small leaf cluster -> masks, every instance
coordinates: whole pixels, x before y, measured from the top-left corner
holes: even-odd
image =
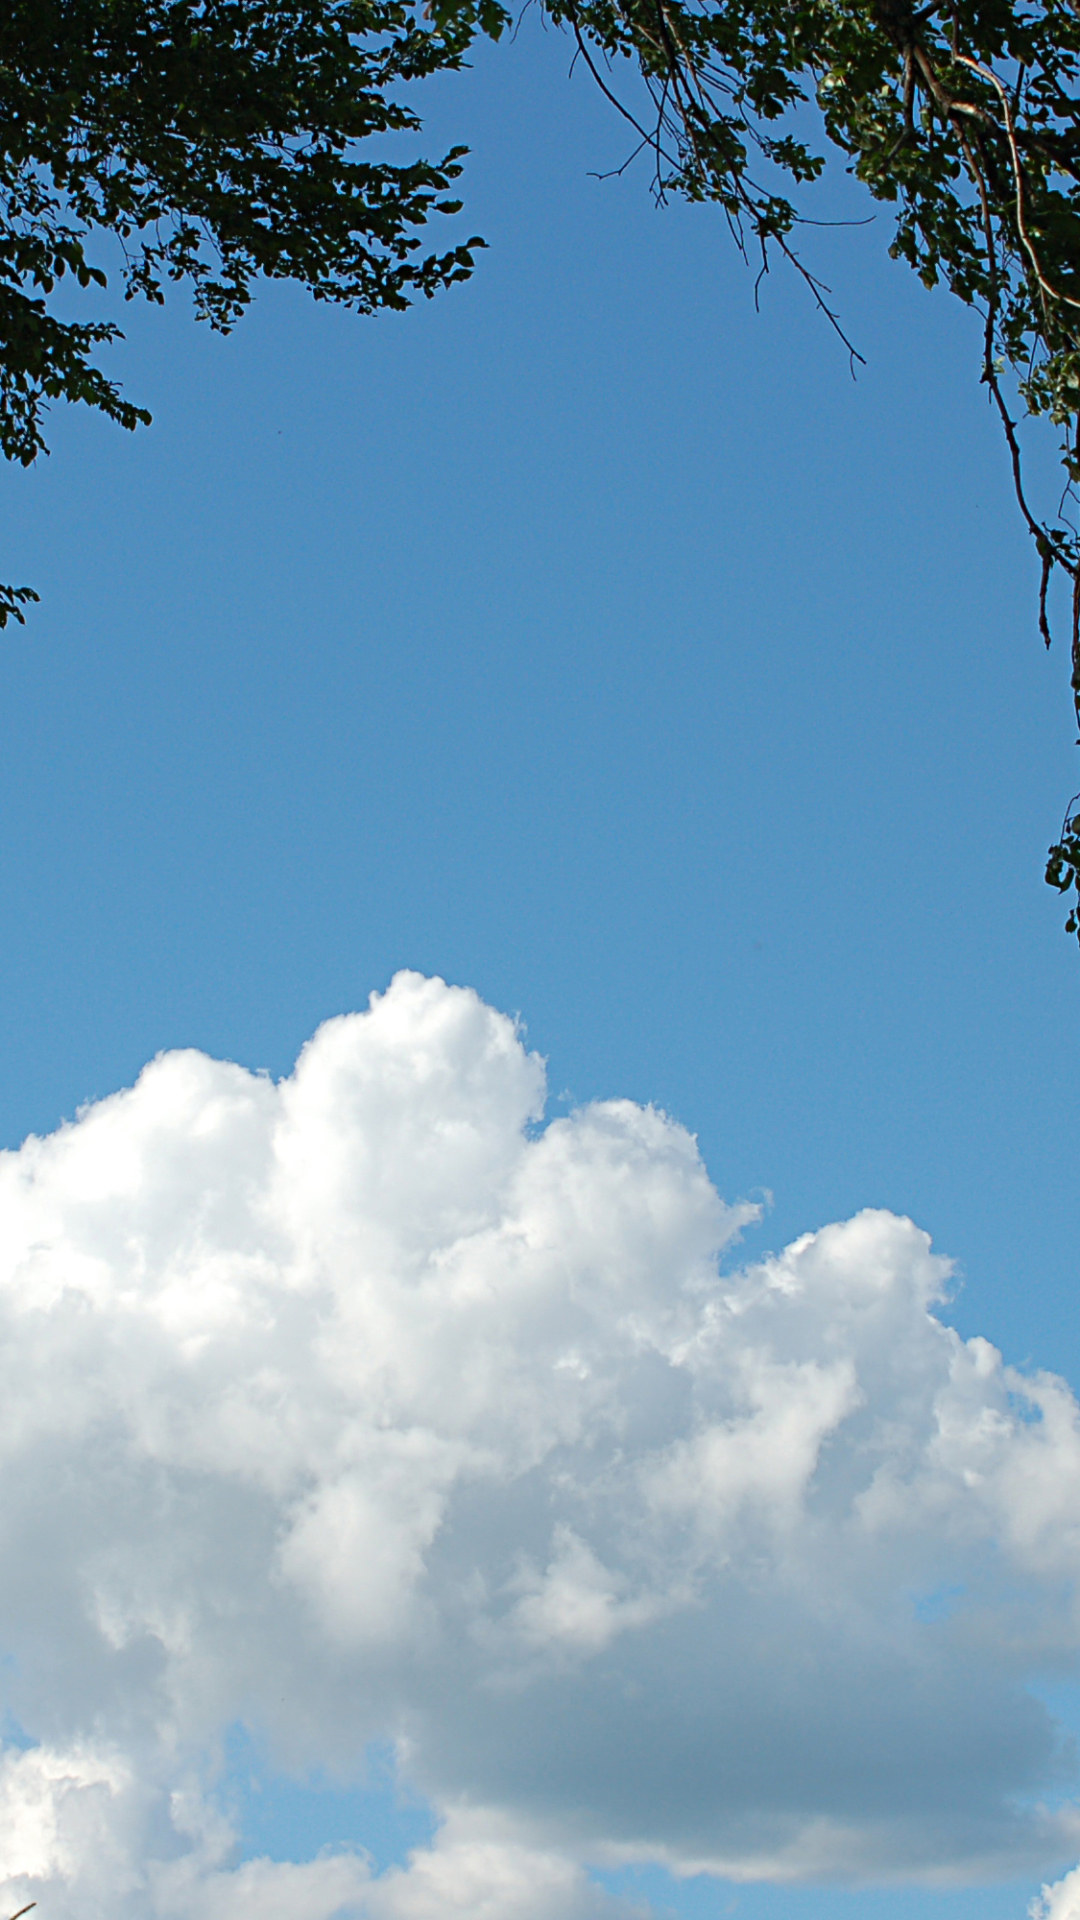
[[[1076,802],[1075,797],[1067,811],[1060,838],[1049,850],[1045,877],[1048,884],[1063,894],[1075,889],[1076,898],[1071,904],[1065,927],[1066,932],[1080,936],[1080,813],[1075,812]]]

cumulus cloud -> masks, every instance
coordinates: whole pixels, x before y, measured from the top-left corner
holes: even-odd
[[[1040,1895],[1030,1903],[1029,1911],[1030,1920],[1080,1920],[1080,1866],[1052,1885],[1044,1885]]]
[[[0,1405],[0,1674],[8,1735],[0,1754],[0,1900],[47,1899],[50,1920],[194,1919],[587,1920],[618,1912],[587,1868],[643,1859],[736,1877],[954,1880],[1061,1869],[1080,1849],[1074,1753],[1032,1683],[1073,1671],[1080,1639],[1080,1409],[1060,1379],[1017,1375],[984,1340],[963,1341],[936,1316],[949,1269],[911,1222],[870,1211],[739,1268],[732,1248],[755,1210],[722,1203],[688,1134],[659,1112],[612,1100],[543,1124],[544,1071],[512,1023],[468,992],[405,973],[362,1014],[328,1021],[281,1084],[190,1051],[162,1056],[128,1089],[0,1160],[0,1321],[6,1365]],[[358,1775],[369,1742],[393,1743],[403,1776],[440,1811],[435,1842],[381,1875],[358,1846],[305,1861],[242,1860],[222,1784],[223,1741],[239,1722],[286,1768]],[[1066,1920],[1076,1905],[1075,1874],[1044,1889],[1039,1920]]]

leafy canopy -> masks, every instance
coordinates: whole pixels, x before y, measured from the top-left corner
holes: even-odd
[[[188,282],[200,317],[226,332],[243,312],[258,275],[298,280],[316,296],[359,309],[399,308],[469,275],[478,241],[423,254],[418,233],[432,214],[458,212],[461,202],[445,196],[461,170],[462,149],[403,165],[366,157],[368,136],[415,131],[420,122],[392,89],[442,68],[457,67],[478,24],[499,25],[486,0],[471,0],[441,27],[422,22],[403,0],[11,0],[0,12],[0,452],[27,465],[44,449],[43,411],[55,399],[84,402],[128,429],[149,420],[97,366],[94,351],[118,335],[114,322],[62,320],[48,302],[66,276],[84,288],[105,288],[106,271],[89,246],[109,235],[118,243],[125,294],[161,302],[167,281]],[[31,590],[2,588],[0,626],[22,617]]]

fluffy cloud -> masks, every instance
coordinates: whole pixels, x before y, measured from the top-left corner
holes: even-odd
[[[0,1667],[9,1742],[0,1752],[0,1900],[47,1899],[50,1920],[242,1919],[585,1920],[616,1911],[585,1868],[644,1858],[740,1878],[881,1877],[929,1881],[1057,1870],[1080,1850],[1073,1753],[1031,1683],[1073,1670],[1080,1641],[1080,1409],[1061,1380],[1016,1375],[984,1340],[963,1341],[934,1315],[949,1273],[912,1223],[875,1211],[804,1237],[775,1259],[736,1269],[730,1249],[754,1211],[722,1204],[687,1133],[658,1112],[615,1100],[542,1125],[544,1070],[510,1023],[467,992],[405,973],[364,1013],[327,1022],[282,1084],[191,1052],[162,1056],[128,1089],[0,1160],[0,1320],[6,1365],[0,1407]],[[250,1727],[281,1767],[358,1773],[368,1742],[393,1742],[405,1776],[443,1815],[434,1845],[380,1876],[361,1852],[240,1863],[219,1779],[223,1739],[237,1722]],[[1072,1875],[1043,1892],[1044,1920],[1065,1920],[1077,1902]]]
[[[1030,1920],[1080,1920],[1080,1866],[1054,1884],[1044,1886],[1040,1896],[1031,1902],[1029,1909]]]

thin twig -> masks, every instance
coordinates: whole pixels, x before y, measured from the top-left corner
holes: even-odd
[[[1028,233],[1025,221],[1023,186],[1025,176],[1020,160],[1012,114],[1007,89],[993,70],[968,56],[957,55],[958,62],[980,75],[994,87],[1001,100],[1014,177],[1016,221],[1022,242],[1029,257],[1039,288],[1044,295],[1080,310],[1080,302],[1054,288],[1044,277],[1037,253]]]
[[[990,390],[1001,420],[1010,455],[1015,495],[1021,512],[1035,542],[1042,566],[1039,595],[1039,630],[1046,646],[1050,646],[1052,638],[1047,613],[1047,592],[1054,565],[1059,565],[1080,586],[1080,571],[1048,529],[1037,521],[1029,508],[1024,485],[1021,452],[1014,422],[1005,403],[995,365],[994,350],[999,297],[999,272],[988,196],[982,171],[966,137],[960,134],[961,143],[979,198],[988,259],[989,292],[984,338],[984,380]],[[1076,631],[1074,625],[1074,652],[1076,644]],[[1074,596],[1074,618],[1077,604]]]

